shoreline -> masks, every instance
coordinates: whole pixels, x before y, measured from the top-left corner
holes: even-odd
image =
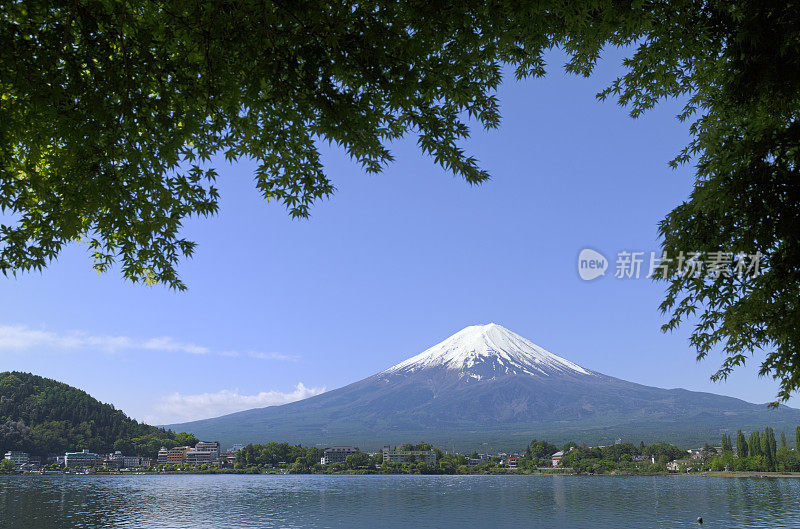
[[[103,472],[81,473],[67,473],[61,472],[0,474],[0,477],[12,476],[21,477],[56,476],[94,476],[98,477],[119,476],[164,476],[187,475],[202,475],[295,476],[462,476],[547,476],[604,477],[680,477],[684,476],[695,477],[752,478],[800,478],[800,472],[720,471],[645,473],[625,473],[615,472],[591,474],[580,474],[569,471],[537,472],[522,473],[510,472],[465,473],[457,474],[424,474],[402,473],[356,472],[317,473],[263,472],[254,473],[250,472],[222,471],[212,472],[172,471],[170,472]]]

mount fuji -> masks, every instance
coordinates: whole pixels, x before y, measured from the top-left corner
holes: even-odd
[[[497,324],[469,326],[435,346],[384,371],[344,387],[290,404],[249,410],[216,418],[168,426],[174,430],[191,432],[203,439],[218,439],[224,444],[275,441],[322,445],[355,444],[368,448],[394,443],[425,440],[449,449],[518,449],[534,438],[560,442],[610,443],[619,437],[632,442],[665,440],[684,445],[718,441],[721,434],[770,426],[790,431],[800,423],[800,410],[786,407],[775,409],[716,394],[646,386],[611,377],[585,368],[552,353]]]

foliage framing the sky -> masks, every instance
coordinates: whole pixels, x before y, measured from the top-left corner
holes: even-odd
[[[781,400],[800,387],[800,318],[798,139],[797,111],[800,82],[800,10],[785,2],[659,1],[509,1],[419,2],[217,1],[11,0],[0,5],[0,206],[13,220],[0,227],[0,270],[7,273],[44,268],[70,241],[86,241],[101,272],[118,262],[125,278],[184,289],[175,267],[195,246],[179,234],[184,218],[217,212],[216,172],[207,163],[217,153],[232,161],[247,158],[257,160],[256,183],[264,197],[282,202],[294,217],[305,217],[314,201],[333,193],[315,145],[324,140],[341,146],[369,172],[376,172],[393,159],[385,144],[408,134],[417,135],[419,148],[446,169],[474,184],[489,177],[458,143],[469,135],[470,118],[485,128],[497,127],[500,119],[495,93],[504,63],[515,66],[518,78],[545,75],[544,52],[557,46],[569,53],[568,72],[589,76],[604,46],[629,46],[633,51],[624,64],[627,72],[598,97],[614,97],[636,117],[665,98],[679,97],[688,102],[678,119],[691,121],[692,141],[673,163],[696,163],[697,182],[690,198],[660,224],[665,251],[762,251],[764,274],[746,283],[732,277],[706,278],[665,277],[669,287],[662,308],[672,316],[665,328],[671,329],[701,313],[692,340],[701,358],[720,346],[727,357],[717,377],[723,378],[753,350],[768,351],[761,372],[781,379]]]

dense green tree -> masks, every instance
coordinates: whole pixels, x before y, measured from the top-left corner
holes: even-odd
[[[788,448],[788,442],[784,431],[781,431],[780,438],[780,446],[783,450]]]
[[[196,247],[180,233],[185,218],[216,213],[218,201],[212,158],[255,159],[257,188],[267,198],[282,202],[293,216],[304,217],[315,200],[330,195],[335,187],[324,172],[316,142],[336,142],[368,172],[376,172],[393,159],[387,144],[407,134],[417,134],[419,147],[441,166],[475,184],[490,176],[458,144],[469,135],[468,118],[489,129],[499,125],[499,104],[495,96],[505,64],[520,78],[545,75],[544,52],[558,46],[568,54],[567,72],[590,76],[603,48],[626,47],[625,73],[598,96],[615,97],[635,118],[668,97],[686,101],[679,119],[691,121],[692,141],[672,163],[694,163],[698,177],[690,198],[670,213],[660,226],[664,249],[673,260],[683,252],[732,252],[732,266],[742,262],[737,254],[761,252],[761,274],[683,274],[678,264],[655,276],[669,282],[662,309],[671,315],[667,331],[700,314],[691,340],[701,359],[719,344],[727,357],[715,377],[724,378],[756,348],[769,351],[760,371],[780,379],[779,399],[785,399],[800,385],[800,364],[794,356],[800,347],[800,292],[798,224],[800,192],[797,114],[800,89],[800,11],[791,3],[704,0],[630,3],[599,0],[581,2],[531,1],[394,2],[338,3],[303,0],[287,4],[239,0],[212,3],[190,0],[165,4],[144,1],[34,0],[0,4],[0,155],[0,208],[12,214],[0,230],[0,270],[8,273],[45,267],[70,241],[86,241],[99,271],[119,261],[125,278],[185,288],[174,267]]]
[[[0,474],[7,474],[15,472],[15,466],[11,460],[4,459],[0,459]]]
[[[732,446],[730,436],[726,434],[722,434],[722,440],[721,445],[723,453],[732,451]]]
[[[796,426],[795,433],[795,449],[796,451],[800,451],[800,426]]]
[[[770,454],[770,466],[772,470],[776,470],[777,458],[777,444],[773,428],[769,427],[768,428],[769,431],[767,436]]]
[[[758,431],[753,431],[750,436],[748,443],[750,454],[752,456],[758,456],[762,455],[761,444],[761,440],[760,435]]]
[[[346,456],[346,464],[347,468],[352,469],[356,469],[362,467],[368,467],[371,463],[371,459],[369,455],[362,452],[357,453]]]
[[[639,451],[632,443],[621,443],[606,446],[601,449],[602,459],[618,462],[622,460],[623,456],[628,456],[629,461],[631,455],[638,455]]]
[[[236,468],[271,468],[283,465],[297,465],[301,468],[306,469],[313,467],[321,459],[322,451],[317,448],[308,448],[301,445],[291,445],[285,442],[271,442],[264,444],[249,444],[237,452],[235,462]]]
[[[787,450],[785,451],[779,451],[778,456],[778,471],[795,472],[800,472],[800,455],[797,451]]]
[[[664,442],[660,442],[651,445],[647,445],[642,452],[642,455],[653,456],[658,460],[664,459],[667,461],[684,458],[686,455],[686,451],[668,443]]]
[[[454,454],[446,454],[437,462],[442,473],[447,474],[454,474],[458,472],[458,468],[466,463],[466,459],[465,456]]]
[[[567,452],[573,448],[578,447],[577,443],[573,441],[570,441],[561,446],[560,450],[566,452]]]
[[[0,372],[0,453],[10,450],[21,450],[43,456],[55,453],[62,454],[66,451],[86,448],[99,453],[121,450],[127,455],[138,455],[155,457],[160,446],[193,445],[198,441],[194,436],[184,433],[176,433],[137,422],[112,406],[99,402],[83,391],[56,381],[27,373],[13,372]]]
[[[739,458],[744,458],[748,456],[748,445],[744,435],[742,431],[738,429],[736,439],[737,454]]]
[[[528,446],[525,451],[524,457],[528,459],[543,459],[547,458],[559,450],[557,446],[546,441],[539,441],[534,438]]]
[[[759,372],[780,380],[779,400],[786,400],[800,385],[800,364],[795,353],[800,349],[800,306],[794,301],[800,297],[800,239],[796,237],[800,213],[800,152],[796,147],[800,138],[796,115],[800,106],[800,39],[800,10],[789,4],[748,0],[741,2],[702,2],[661,24],[658,31],[679,31],[679,25],[691,21],[683,35],[692,39],[704,35],[693,45],[680,36],[660,42],[675,47],[648,50],[649,68],[643,62],[633,67],[634,78],[662,87],[665,70],[672,85],[666,92],[690,95],[682,118],[701,114],[689,128],[695,137],[674,163],[694,163],[698,177],[689,200],[674,209],[660,225],[664,251],[674,260],[667,274],[668,292],[661,309],[672,314],[665,331],[698,316],[691,339],[700,359],[720,347],[726,358],[712,379],[723,380],[755,350],[768,351]],[[700,273],[681,273],[680,258],[693,251],[701,252],[706,265]],[[646,103],[653,101],[647,88],[623,87],[623,100],[628,92]],[[754,263],[741,255],[761,253],[759,273],[738,273]],[[697,86],[691,81],[702,75],[706,79]],[[710,268],[710,261],[723,266]],[[682,9],[671,1],[670,8]]]
[[[777,450],[776,449],[776,442],[772,428],[766,427],[761,438],[761,454],[764,458],[766,470],[775,470]]]

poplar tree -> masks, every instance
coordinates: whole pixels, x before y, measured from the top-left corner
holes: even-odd
[[[766,428],[764,432],[760,439],[760,448],[761,454],[764,459],[766,470],[771,470],[772,464],[772,460],[769,445],[768,436],[768,432]]]
[[[736,435],[736,439],[737,453],[738,457],[743,458],[748,456],[748,445],[744,435],[742,431],[738,430]]]
[[[764,457],[767,470],[774,470],[776,465],[776,444],[774,434],[772,428],[766,426],[763,436],[761,436],[761,455]]]
[[[750,438],[748,444],[751,457],[752,456],[758,456],[762,455],[761,448],[761,442],[760,435],[758,430],[751,432]]]

